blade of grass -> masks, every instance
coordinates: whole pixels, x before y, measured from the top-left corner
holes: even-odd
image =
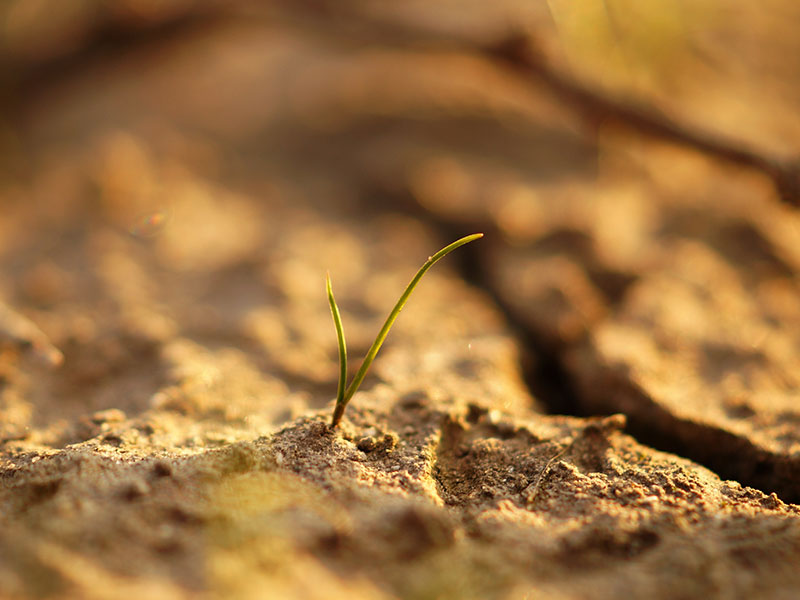
[[[425,273],[439,260],[454,250],[470,242],[483,237],[483,233],[476,233],[459,239],[438,251],[425,262],[412,279],[388,316],[372,345],[368,351],[353,380],[342,395],[338,395],[331,426],[336,427],[341,420],[346,406],[363,381],[369,368],[377,355],[393,324],[413,291]],[[344,342],[343,333],[340,342],[340,357]],[[338,335],[342,330],[340,321],[336,326]],[[333,320],[337,322],[338,308]],[[328,297],[332,301],[332,292]],[[332,303],[332,310],[336,304]],[[342,380],[340,377],[340,388]]]
[[[329,272],[326,276],[326,286],[329,303],[337,335],[339,360],[339,367],[340,367],[337,393],[336,410],[341,405],[344,411],[344,404],[343,400],[345,392],[346,379],[347,373],[347,358],[346,345],[341,316],[333,294],[330,276]]]

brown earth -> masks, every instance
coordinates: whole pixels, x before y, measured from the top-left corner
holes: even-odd
[[[800,594],[800,377],[800,216],[784,184],[800,148],[800,88],[791,2],[734,10],[713,2],[687,4],[677,22],[652,7],[630,22],[594,21],[587,36],[578,14],[511,2],[466,10],[457,5],[289,4],[86,2],[60,5],[14,0],[0,8],[3,105],[0,203],[0,598],[793,598]],[[331,273],[353,364],[365,353],[396,297],[428,254],[474,230],[487,236],[449,256],[424,277],[338,429],[329,427],[337,373],[336,341],[325,296],[324,273]],[[496,51],[511,21],[528,25],[545,62],[530,65]],[[632,117],[632,97],[648,116],[680,136]]]

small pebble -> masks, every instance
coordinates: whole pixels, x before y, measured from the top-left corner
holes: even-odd
[[[374,450],[377,444],[375,438],[371,436],[366,436],[359,439],[357,443],[357,448],[363,452],[368,453]]]

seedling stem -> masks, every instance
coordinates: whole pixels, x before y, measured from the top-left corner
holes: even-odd
[[[349,386],[345,387],[347,367],[346,347],[341,317],[334,298],[329,274],[326,283],[329,302],[336,330],[339,350],[340,369],[336,403],[331,426],[335,428],[341,420],[346,406],[363,381],[369,368],[377,355],[391,328],[411,294],[425,273],[439,260],[457,248],[482,237],[483,233],[477,233],[459,239],[438,251],[427,260],[417,272],[405,289],[384,323],[367,353]]]

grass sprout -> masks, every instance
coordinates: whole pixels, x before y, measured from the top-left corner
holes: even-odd
[[[477,233],[459,239],[430,256],[414,276],[391,311],[368,351],[351,383],[346,387],[347,365],[347,356],[344,332],[339,310],[334,298],[329,273],[326,279],[326,286],[329,303],[337,335],[339,354],[339,362],[340,368],[336,402],[331,426],[335,428],[342,419],[346,406],[363,381],[369,368],[376,357],[391,328],[411,294],[425,273],[438,261],[454,250],[470,242],[483,237],[483,233]]]

